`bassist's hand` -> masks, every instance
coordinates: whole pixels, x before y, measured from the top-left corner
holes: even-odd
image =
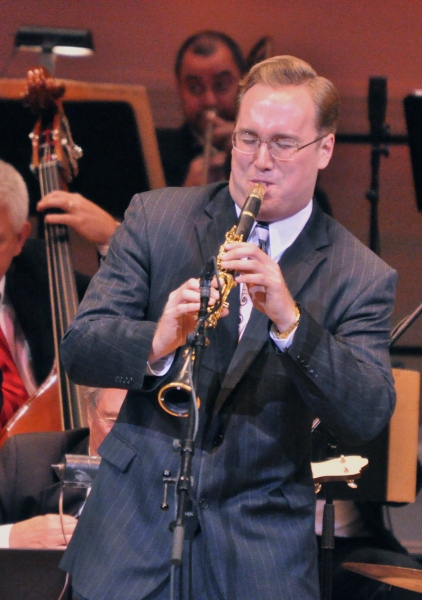
[[[43,197],[37,204],[37,211],[42,212],[53,209],[58,209],[63,212],[50,212],[45,217],[46,222],[50,224],[63,224],[71,227],[80,235],[89,241],[99,245],[108,245],[110,238],[116,229],[118,224],[112,216],[97,205],[79,194],[56,190]]]

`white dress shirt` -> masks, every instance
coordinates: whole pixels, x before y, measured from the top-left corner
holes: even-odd
[[[274,222],[269,224],[269,236],[266,251],[269,256],[278,263],[284,252],[292,245],[303,229],[311,216],[313,204],[312,198],[306,207],[294,215],[286,219]],[[270,337],[279,349],[283,351],[289,347],[293,340],[296,329],[296,327],[286,339],[279,339],[270,331]],[[248,239],[248,241],[258,245],[258,237],[256,233],[256,223],[254,226]],[[236,213],[240,216],[240,209],[236,206]]]

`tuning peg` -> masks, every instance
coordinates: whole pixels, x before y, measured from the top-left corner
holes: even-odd
[[[79,159],[83,156],[83,152],[81,147],[75,144],[74,143],[71,149],[73,158],[78,159]]]

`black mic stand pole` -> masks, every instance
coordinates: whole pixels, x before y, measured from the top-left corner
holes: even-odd
[[[370,218],[369,247],[380,257],[380,243],[378,219],[379,187],[379,177],[380,159],[381,153],[388,157],[388,150],[377,145],[373,145],[371,152],[371,179],[370,190],[367,192],[366,197],[370,203]]]
[[[210,294],[210,282],[215,272],[210,273],[210,263],[206,264],[201,275],[201,306],[198,316],[198,325],[193,335],[188,340],[190,344],[192,371],[192,382],[187,421],[184,436],[180,441],[181,465],[179,475],[176,481],[176,495],[177,501],[176,518],[171,527],[173,531],[173,542],[171,558],[171,567],[180,567],[182,563],[183,545],[185,538],[185,522],[189,505],[192,482],[191,472],[192,468],[192,461],[195,450],[195,441],[197,426],[196,391],[198,387],[199,374],[204,350],[207,344],[206,323],[208,301]],[[191,584],[189,580],[189,597],[191,597]],[[214,261],[211,268],[214,269]]]
[[[176,492],[178,501],[177,508],[176,519],[173,526],[173,548],[172,552],[171,563],[176,566],[180,566],[182,561],[183,544],[185,528],[184,523],[187,504],[190,497],[191,483],[191,471],[192,459],[194,454],[196,421],[195,408],[192,406],[194,401],[191,393],[187,422],[184,437],[180,442],[181,464],[180,472],[176,484]],[[202,354],[206,344],[206,337],[205,332],[201,332],[201,327],[191,345],[191,350],[194,354],[192,358],[193,362],[193,389],[197,390],[198,375],[202,358]]]
[[[380,243],[378,219],[379,187],[379,178],[380,160],[381,156],[389,157],[389,149],[388,144],[390,137],[390,130],[389,126],[384,124],[387,99],[386,79],[383,77],[371,77],[369,83],[369,88],[368,103],[370,127],[370,136],[372,144],[371,155],[371,179],[370,188],[366,195],[370,203],[370,220],[369,247],[378,255],[380,255]]]
[[[325,497],[321,537],[321,562],[320,585],[321,600],[331,600],[332,596],[333,566],[333,554],[335,546],[335,518],[334,495],[334,482],[328,481],[324,483]],[[330,434],[327,443],[326,458],[333,458],[337,456],[337,440]]]

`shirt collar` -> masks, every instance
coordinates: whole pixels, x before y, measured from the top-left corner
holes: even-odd
[[[286,249],[290,247],[299,235],[305,226],[311,215],[313,206],[312,198],[307,206],[297,213],[290,217],[275,222],[269,223],[269,253],[272,258],[278,262]],[[255,229],[256,223],[254,226],[249,237],[249,241],[255,241]],[[240,216],[240,208],[235,204],[237,215]]]
[[[6,276],[3,276],[0,280],[0,309],[2,305],[4,300],[5,284],[6,280]]]

